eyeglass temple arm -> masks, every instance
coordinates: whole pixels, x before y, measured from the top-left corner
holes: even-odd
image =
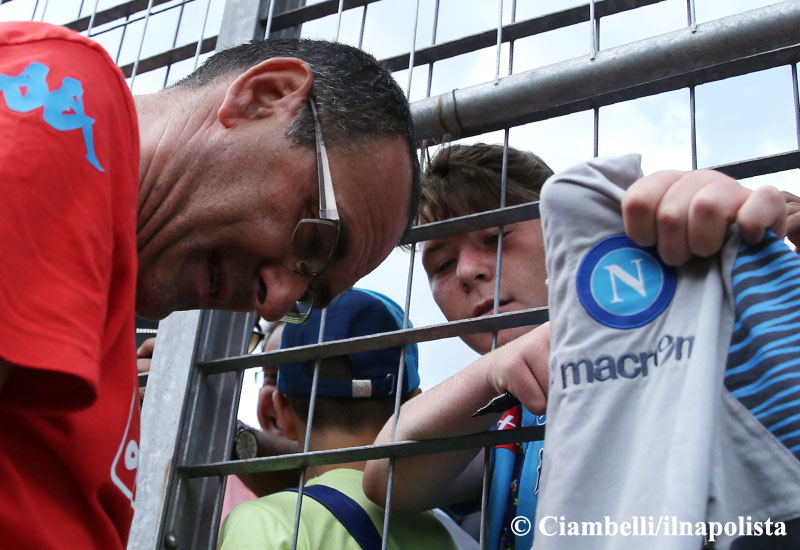
[[[315,135],[317,154],[317,163],[319,187],[320,207],[320,211],[319,215],[321,219],[338,220],[339,218],[332,183],[327,153],[321,131],[316,104],[313,98],[309,96],[309,101],[314,121],[315,129]]]

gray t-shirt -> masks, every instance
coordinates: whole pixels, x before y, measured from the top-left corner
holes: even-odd
[[[800,260],[777,238],[769,238],[757,247],[741,246],[734,228],[719,255],[674,269],[662,263],[653,249],[642,249],[625,236],[619,205],[625,189],[641,175],[639,155],[589,161],[552,177],[543,188],[541,207],[548,273],[551,327],[550,379],[546,447],[537,512],[536,549],[700,549],[704,540],[696,531],[707,522],[734,522],[745,530],[756,522],[786,520],[800,516],[800,305],[792,302],[800,293]],[[714,548],[728,548],[733,537],[721,533]]]

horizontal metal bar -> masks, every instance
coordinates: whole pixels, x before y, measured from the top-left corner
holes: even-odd
[[[499,80],[462,89],[412,103],[412,111],[419,140],[438,138],[445,134],[464,137],[667,91],[795,62],[800,60],[800,2],[788,0],[781,3],[702,24],[694,34],[688,28],[599,52],[593,61],[586,56],[509,76]]]
[[[587,4],[506,25],[502,29],[502,42],[508,42],[589,21],[589,5]],[[415,66],[429,64],[484,48],[497,46],[497,30],[494,29],[416,50],[414,61]],[[664,1],[665,0],[605,0],[596,4],[598,16],[611,15]],[[408,68],[410,54],[406,53],[380,60],[390,71],[398,71]]]
[[[271,27],[271,32],[293,27],[303,23],[337,13],[339,6],[339,0],[328,0],[319,3],[288,11],[278,14],[274,14]],[[345,0],[343,3],[343,11],[359,7],[362,7],[381,0]],[[266,17],[264,17],[261,22],[266,24]]]
[[[95,27],[114,21],[118,19],[125,18],[135,13],[146,10],[148,5],[148,0],[134,0],[97,12],[93,25]],[[66,27],[78,32],[87,31],[91,17],[87,16],[65,24]],[[153,0],[153,7],[173,1],[174,0]]]
[[[538,201],[453,218],[446,220],[416,226],[410,229],[403,238],[401,245],[406,245],[436,238],[443,238],[468,232],[476,231],[504,224],[510,224],[540,218]]]
[[[797,150],[789,152],[757,158],[713,167],[712,169],[718,170],[736,179],[741,179],[788,170],[800,168],[800,150]]]
[[[194,57],[196,53],[197,44],[195,42],[180,47],[169,50],[141,60],[138,65],[137,74],[140,75],[147,72]],[[204,38],[201,48],[201,54],[213,51],[216,49],[217,36]],[[130,63],[119,68],[127,79],[131,76],[134,63]]]
[[[350,448],[308,452],[238,461],[230,461],[202,464],[181,465],[177,467],[181,474],[191,478],[221,475],[248,474],[297,468],[387,458],[393,458],[455,451],[521,442],[544,440],[545,426],[532,426],[506,430],[494,430],[459,436],[421,441],[405,441],[388,444],[363,446]]]
[[[198,369],[208,374],[239,370],[273,364],[306,361],[311,359],[337,356],[421,342],[528,325],[540,325],[548,320],[547,308],[531,308],[523,310],[446,323],[322,343],[259,354],[250,354],[198,363]]]

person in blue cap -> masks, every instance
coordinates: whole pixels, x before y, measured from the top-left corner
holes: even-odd
[[[369,445],[392,414],[398,385],[401,347],[394,347],[323,359],[320,366],[317,394],[308,450],[315,451]],[[364,461],[308,467],[296,548],[345,550],[380,548],[384,509],[370,501],[363,493],[362,481]],[[284,491],[243,503],[233,510],[223,525],[219,550],[291,549],[297,498],[296,492]],[[352,288],[342,294],[327,308],[324,341],[339,340],[402,329],[403,312],[399,305],[380,293]],[[288,438],[301,441],[306,432],[315,360],[279,365],[277,388],[273,397],[279,424]],[[388,549],[420,548],[457,549],[456,545],[448,531],[431,511],[393,514],[388,543]],[[316,310],[305,325],[286,325],[282,336],[281,349],[318,343],[321,313]],[[420,393],[416,344],[405,347],[402,399],[407,400]]]

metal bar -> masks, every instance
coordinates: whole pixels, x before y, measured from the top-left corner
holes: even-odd
[[[254,39],[262,39],[265,35],[264,27],[259,22],[263,0],[226,0],[219,34],[215,49],[220,50],[232,47]]]
[[[597,54],[598,48],[598,41],[597,24],[595,4],[595,0],[590,0],[589,7],[589,17],[590,37],[589,35],[590,43],[590,52],[589,59],[594,60]]]
[[[177,45],[177,41],[183,17],[184,12],[185,4],[181,4],[178,16],[175,33],[173,39],[172,45],[171,49],[175,49]],[[164,79],[162,84],[162,88],[166,87],[168,82],[169,76],[171,70],[172,64],[167,64]]]
[[[179,450],[176,465],[197,461],[209,463],[227,460],[231,451],[239,394],[236,389],[241,387],[242,372],[208,373],[193,369],[188,395],[188,403],[178,440]],[[220,479],[216,476],[199,479],[189,479],[174,468],[171,473],[173,482],[166,496],[167,506],[160,539],[164,548],[181,547],[195,550],[215,548],[216,532],[210,534],[208,526],[216,521],[213,516],[219,505],[217,498],[220,494]],[[205,360],[245,352],[248,346],[255,317],[251,314],[211,310],[203,313],[197,360]]]
[[[268,38],[271,31],[275,8],[276,0],[269,0],[269,5],[267,18],[265,26],[264,39]]]
[[[408,72],[409,70],[406,92],[406,96],[410,97],[415,54],[416,52],[416,39],[419,20],[419,0],[416,0],[415,15],[415,20],[412,35],[412,39],[410,49],[409,61]]]
[[[800,100],[798,82],[798,73],[796,64],[792,64],[791,67],[793,94],[797,140],[797,145],[800,149]]]
[[[93,33],[87,30],[88,36],[93,37],[108,33],[120,28],[126,29],[130,24],[146,19],[146,14],[133,17],[129,16],[125,16],[125,20],[115,25],[107,26]],[[153,15],[161,14],[176,8],[182,8],[188,3],[193,2],[197,0],[183,0],[176,4],[163,7],[160,9],[153,8],[150,13]],[[93,28],[91,20],[90,22],[90,29]]]
[[[92,15],[65,24],[64,26],[76,31],[81,32],[95,26],[98,26],[124,18],[144,10],[148,5],[148,0],[133,0],[99,12],[96,11],[97,1]],[[153,0],[153,7],[173,1],[174,0]]]
[[[140,60],[138,70],[138,74],[143,74],[150,71],[155,70],[169,64],[173,64],[193,57],[196,52],[196,46],[192,43],[160,53],[151,57]],[[201,54],[216,50],[218,44],[217,37],[210,37],[202,40]],[[132,73],[133,63],[119,67],[125,77],[129,77]]]
[[[302,346],[260,354],[240,355],[199,363],[198,368],[209,374],[238,370],[287,362],[298,362],[323,357],[329,357],[411,344],[420,342],[504,329],[527,325],[538,325],[547,321],[547,307],[528,309],[445,323],[341,340],[327,342],[323,344]]]
[[[207,0],[206,9],[197,44],[194,59],[193,65],[193,69],[197,68],[202,47],[203,38],[205,31],[206,27],[211,4],[211,0]]]
[[[312,431],[312,427],[318,393],[319,375],[322,358],[317,358],[314,364],[314,368],[309,403],[308,413],[306,421],[306,429],[303,447],[303,454],[309,453],[310,442]],[[306,467],[302,467],[298,488],[298,494],[292,534],[292,550],[297,549],[297,544],[299,532],[299,526],[305,483],[307,472]],[[324,342],[324,335],[327,318],[327,309],[322,309],[318,334],[318,343]]]
[[[410,229],[404,237],[401,244],[406,245],[436,238],[445,238],[450,236],[484,229],[504,224],[510,224],[539,218],[539,202],[533,202],[514,206],[472,214],[417,226]]]
[[[687,0],[687,8],[688,24],[691,32],[695,33],[697,29],[696,14],[695,4],[695,0]]]
[[[376,459],[397,458],[463,450],[544,439],[545,426],[531,426],[505,430],[494,430],[459,436],[419,441],[402,441],[393,443],[298,453],[245,460],[181,465],[178,468],[183,476],[190,478],[276,471]]]
[[[144,21],[144,26],[141,40],[139,46],[137,55],[131,73],[129,86],[133,90],[134,83],[138,68],[144,43],[146,38],[146,34],[151,13],[152,10],[153,0],[149,0]]]
[[[149,389],[145,396],[141,419],[140,451],[137,478],[137,492],[134,504],[134,516],[127,549],[132,550],[155,549],[158,543],[160,519],[165,508],[164,497],[168,492],[170,470],[174,464],[177,451],[177,437],[180,427],[189,375],[194,359],[197,330],[201,316],[199,311],[174,313],[160,323],[149,377]]]
[[[91,35],[91,30],[94,26],[96,18],[97,12],[97,8],[100,0],[95,0],[94,7],[92,12],[89,18],[86,29],[87,35]],[[118,51],[117,57],[120,55]],[[121,49],[121,42],[120,44],[120,51]]]
[[[491,452],[489,447],[484,448],[484,461],[483,476],[481,496],[481,513],[479,531],[479,548],[483,550],[488,548],[487,532],[489,499],[490,493],[491,472]]]
[[[507,42],[588,21],[587,5],[583,5],[504,26],[502,30],[503,41]],[[496,31],[490,30],[418,50],[416,64],[421,65],[450,58],[494,45],[496,40]],[[607,16],[643,6],[654,4],[665,0],[603,0],[596,3],[597,16]],[[403,54],[382,60],[383,64],[393,71],[400,70],[408,66],[408,54]]]
[[[711,168],[722,172],[736,179],[742,179],[765,174],[800,168],[800,150],[794,151],[737,162],[711,167]]]
[[[800,59],[800,39],[796,31],[800,24],[800,2],[786,1],[779,4],[699,25],[696,34],[684,29],[600,52],[594,61],[579,58],[506,77],[496,84],[489,82],[412,103],[412,110],[419,139],[435,138],[445,134],[471,136],[517,124],[521,124],[666,91],[794,62]]]
[[[689,89],[690,125],[690,136],[691,158],[691,166],[693,170],[697,169],[697,143],[696,120],[696,90],[695,86],[690,86]]]
[[[435,0],[434,9],[434,14],[431,44],[435,46],[436,41],[440,8],[440,0]],[[432,62],[428,64],[428,75],[426,91],[426,98],[429,98],[431,94],[433,71],[434,64]]]
[[[344,0],[339,0],[338,10],[337,17],[337,23],[335,39],[334,41],[339,41],[340,32],[341,26],[342,16]]]
[[[45,0],[45,1],[40,17],[40,21],[44,21],[45,15],[49,4],[49,0]]]
[[[362,49],[366,20],[367,14],[367,10],[368,6],[366,4],[363,8],[359,35],[358,46],[359,49]]]
[[[496,46],[496,50],[495,83],[499,82],[500,74],[501,48],[502,44],[502,30],[503,0],[498,0],[498,22],[496,34],[497,38]]]
[[[337,13],[338,10],[339,0],[327,0],[308,6],[302,7],[281,13],[275,16],[272,22],[272,32],[288,28],[299,25],[303,23],[318,19]],[[345,0],[343,4],[343,11],[368,5],[381,0]]]

